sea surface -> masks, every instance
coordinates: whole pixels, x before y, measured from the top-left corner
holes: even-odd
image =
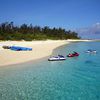
[[[8,66],[4,67],[0,67],[0,100],[100,100],[100,42],[77,42],[75,43],[70,43],[72,44],[62,46],[54,50],[53,55],[61,54],[66,56],[69,53],[76,51],[81,55],[78,57],[70,58],[66,57],[68,58],[64,61],[55,61],[51,62],[47,60],[49,58],[48,57],[43,59],[36,62],[31,62],[23,64]],[[89,54],[84,52],[88,49],[93,49],[97,50],[97,54]]]

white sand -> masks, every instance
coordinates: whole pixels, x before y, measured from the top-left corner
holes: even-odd
[[[33,60],[35,60],[51,55],[53,50],[54,49],[62,45],[63,45],[68,43],[70,43],[65,40],[58,40],[56,41],[50,40],[46,41],[34,41],[30,42],[22,41],[10,41],[0,42],[0,66],[3,66],[12,64],[16,64],[25,62]],[[13,51],[9,49],[3,49],[2,47],[3,45],[12,46],[12,45],[19,46],[31,47],[33,50],[31,51]]]
[[[69,39],[66,41],[71,42],[86,42],[97,41],[95,40],[90,40],[86,39],[88,40],[82,39]]]
[[[35,60],[51,55],[53,50],[58,47],[62,45],[67,44],[71,42],[84,41],[92,41],[90,40],[55,40],[57,41],[53,40],[49,40],[45,41],[33,41],[29,42],[23,41],[8,41],[0,42],[0,66],[3,66],[8,65],[21,63],[33,60]],[[14,45],[17,46],[21,46],[30,47],[34,50],[30,51],[13,51],[9,49],[4,49],[1,47],[5,45],[10,46]]]

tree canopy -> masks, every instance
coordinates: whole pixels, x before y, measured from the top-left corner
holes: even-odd
[[[55,28],[50,28],[47,26],[43,27],[43,28],[39,26],[33,26],[32,24],[28,25],[27,24],[23,24],[19,26],[15,26],[13,22],[3,22],[5,23],[1,23],[0,26],[0,40],[24,40],[28,41],[35,40],[43,40],[50,39],[55,40],[62,39],[60,40],[69,39],[77,39],[81,38],[77,36],[79,35],[75,32],[69,31],[71,30],[66,31],[65,29],[61,28],[57,28],[53,27]]]

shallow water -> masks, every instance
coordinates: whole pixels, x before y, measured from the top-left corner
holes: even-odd
[[[0,70],[0,100],[100,100],[100,42],[79,42],[77,43],[73,43],[69,45],[66,46],[66,45],[60,47],[55,50],[54,49],[53,55],[61,54],[66,55],[71,52],[74,51],[76,51],[80,53],[80,55],[79,57],[71,58],[67,58],[67,60],[65,61],[55,61],[53,62],[47,61],[47,58],[44,59],[34,63],[33,62],[29,63],[4,67],[1,67]],[[88,54],[84,52],[88,49],[93,49],[97,50],[97,54]]]

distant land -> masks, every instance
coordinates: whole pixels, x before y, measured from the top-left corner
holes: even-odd
[[[59,40],[74,39],[80,39],[80,37],[78,37],[78,34],[76,32],[68,30],[67,32],[65,29],[58,27],[60,28],[57,28],[53,27],[55,28],[50,28],[47,26],[43,27],[37,26],[33,26],[32,24],[28,25],[27,24],[23,24],[19,26],[14,25],[14,23],[12,22],[3,22],[5,23],[1,23],[0,26],[0,40],[24,40],[28,41],[37,40],[48,40],[46,39],[55,40]]]
[[[100,23],[97,23],[89,27],[77,29],[74,31],[77,32],[80,37],[81,35],[81,38],[86,39],[100,39]]]

